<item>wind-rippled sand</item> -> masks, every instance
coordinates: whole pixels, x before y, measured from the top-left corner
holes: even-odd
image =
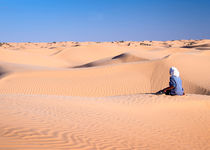
[[[76,42],[42,43],[4,43],[0,48],[0,149],[5,150],[30,150],[35,149],[64,150],[112,150],[116,149],[127,150],[169,150],[189,150],[210,150],[210,69],[210,40],[193,40],[187,41],[181,40],[179,41],[170,41],[162,42],[158,41],[130,42],[105,42],[101,43],[87,42],[80,43]],[[168,70],[172,66],[177,67],[180,71],[181,76],[186,94],[185,96],[158,96],[153,93],[167,86],[169,78]]]

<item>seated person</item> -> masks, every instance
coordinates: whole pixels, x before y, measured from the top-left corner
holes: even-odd
[[[177,68],[173,67],[171,67],[169,72],[171,76],[170,77],[169,87],[165,88],[166,89],[161,90],[155,94],[159,94],[157,95],[161,94],[172,95],[172,96],[175,95],[184,95],[184,91],[182,87],[182,81],[180,77],[179,76],[179,72]]]

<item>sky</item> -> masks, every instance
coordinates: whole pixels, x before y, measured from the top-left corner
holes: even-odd
[[[0,42],[34,42],[85,41],[128,41],[159,40],[157,41],[192,39],[210,39],[210,0],[0,0]]]

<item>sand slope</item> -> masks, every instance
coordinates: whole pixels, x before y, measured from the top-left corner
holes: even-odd
[[[190,54],[176,54],[156,60],[148,61],[141,61],[111,65],[96,67],[56,70],[42,70],[15,72],[1,79],[0,84],[1,84],[0,91],[2,93],[6,93],[43,94],[67,95],[76,96],[104,96],[123,95],[139,93],[149,93],[157,91],[162,88],[168,86],[169,75],[168,74],[168,69],[172,66],[176,66],[180,69],[183,82],[184,88],[187,93],[210,94],[210,84],[209,79],[210,73],[207,68],[210,67],[210,58],[203,56]],[[194,61],[195,65],[191,66]]]
[[[102,150],[119,149],[139,150],[152,149],[156,150],[181,149],[210,150],[210,109],[210,52],[209,50],[210,40],[179,40],[177,41],[144,41],[134,42],[130,41],[108,42],[70,42],[36,43],[8,43],[0,44],[0,149],[6,150],[9,149],[23,150],[38,149],[69,149],[91,150],[98,149]],[[156,96],[153,93],[167,86],[169,81],[169,69],[172,65],[179,69],[186,95],[173,97],[169,96]]]
[[[113,97],[91,98],[70,97],[60,96],[18,95],[0,95],[0,114],[1,118],[0,133],[0,141],[1,149],[67,149],[103,149],[107,150],[112,149],[125,149],[136,150],[143,149],[178,150],[192,149],[199,150],[205,150],[210,148],[210,142],[209,144],[210,134],[209,125],[210,121],[209,114],[210,98],[206,96],[188,95],[184,97],[172,97],[164,96],[142,95],[118,96]]]

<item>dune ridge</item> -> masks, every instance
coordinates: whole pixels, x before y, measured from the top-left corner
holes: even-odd
[[[119,64],[124,63],[133,62],[144,61],[149,60],[144,58],[138,57],[137,56],[127,53],[122,53],[122,54],[115,56],[111,58],[108,58],[92,62],[79,66],[75,66],[74,68],[78,68],[93,67],[105,65]]]
[[[210,66],[210,59],[197,55],[196,56],[187,54],[176,54],[156,60],[148,61],[141,61],[124,63],[116,65],[98,65],[101,67],[82,68],[55,70],[41,70],[17,72],[11,74],[3,78],[1,81],[0,93],[8,93],[41,94],[48,94],[80,96],[95,96],[93,97],[101,96],[126,95],[140,93],[153,93],[167,86],[169,78],[168,69],[172,66],[177,66],[180,70],[184,88],[186,93],[204,94],[208,95],[210,94],[210,90],[208,78],[210,74],[206,67]],[[197,65],[191,68],[191,62],[196,59]],[[193,59],[189,63],[185,61],[187,57],[188,60]],[[184,59],[181,58],[185,55]]]
[[[208,142],[210,138],[210,112],[209,108],[210,104],[210,55],[209,46],[210,40],[204,40],[147,41],[84,42],[63,42],[41,43],[0,43],[0,149],[29,150],[35,149],[66,150],[106,150],[115,149],[138,150],[152,149],[157,150],[184,150],[188,149],[201,150],[206,150],[210,149],[210,143]],[[179,69],[186,95],[184,96],[157,96],[154,93],[168,86],[169,78],[169,69],[172,65]]]

